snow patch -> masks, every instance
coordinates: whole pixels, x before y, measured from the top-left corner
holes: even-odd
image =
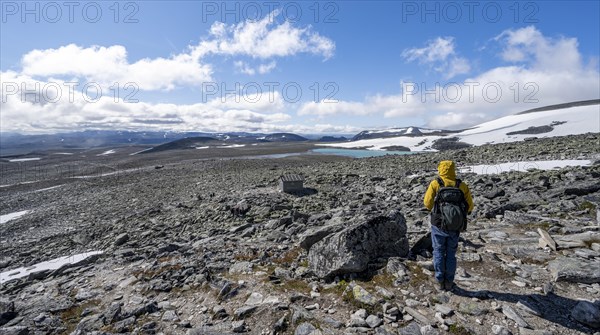
[[[113,154],[117,152],[113,149],[109,150],[108,150],[102,153],[97,155],[98,156],[103,156]]]
[[[37,161],[41,159],[40,157],[35,157],[31,158],[24,158],[14,159],[10,159],[9,162],[20,162],[33,161]]]
[[[242,144],[234,144],[232,145],[222,146],[222,148],[234,148],[243,147],[246,145]]]
[[[197,149],[206,149],[210,147],[208,146],[203,146],[199,147],[194,147]]]
[[[502,163],[490,165],[478,165],[468,166],[458,169],[462,173],[466,173],[470,172],[481,175],[499,174],[505,172],[514,171],[525,172],[531,169],[546,170],[558,169],[566,167],[581,166],[588,166],[593,163],[589,160],[549,160],[545,161],[533,161],[511,162]]]
[[[47,261],[38,263],[34,265],[26,267],[22,267],[4,272],[0,273],[0,285],[8,281],[24,277],[30,274],[47,270],[55,270],[67,264],[76,264],[81,262],[91,256],[101,254],[104,252],[102,251],[92,251],[84,253],[68,256],[61,257]]]
[[[30,210],[25,210],[23,211],[15,212],[3,215],[0,215],[0,224],[3,224],[7,222],[18,218],[28,213],[29,211]]]
[[[64,184],[63,184],[61,185],[60,185],[44,188],[33,191],[32,191],[33,193],[38,192],[46,191],[50,190],[64,186]]]
[[[33,181],[28,181],[12,184],[10,184],[0,185],[0,188],[2,188],[14,186],[28,184],[40,182],[40,180],[35,180]]]

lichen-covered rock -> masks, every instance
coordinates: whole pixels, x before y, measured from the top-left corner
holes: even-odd
[[[408,252],[408,240],[406,236],[407,229],[404,217],[399,211],[393,210],[389,214],[357,218],[355,222],[350,222],[349,227],[337,233],[328,236],[313,245],[309,251],[308,258],[311,270],[318,276],[323,278],[341,274],[364,272],[372,260],[382,257],[391,257],[406,256]]]
[[[591,284],[596,283],[600,283],[600,273],[598,270],[598,262],[594,260],[585,260],[577,258],[560,257],[548,263],[548,268],[553,276],[554,281],[562,281]]]
[[[379,302],[377,298],[370,293],[359,285],[355,285],[352,289],[352,295],[355,300],[363,304],[373,306],[375,305]]]

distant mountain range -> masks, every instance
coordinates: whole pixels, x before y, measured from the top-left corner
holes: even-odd
[[[226,133],[184,132],[153,132],[147,131],[143,132],[127,131],[89,131],[34,135],[25,135],[14,133],[0,133],[0,157],[20,155],[38,151],[73,149],[84,149],[98,147],[115,147],[129,145],[141,145],[158,146],[176,141],[174,146],[185,146],[187,142],[192,142],[210,138],[216,143],[232,143],[286,142],[309,141],[306,137],[290,133],[276,133],[272,134],[236,132]],[[165,150],[163,145],[160,150]]]
[[[318,135],[307,135],[303,136],[291,133],[274,133],[270,134],[241,132],[211,133],[203,132],[116,131],[91,130],[65,133],[34,135],[25,135],[14,133],[0,133],[0,157],[5,157],[52,150],[81,149],[100,147],[112,147],[136,145],[153,146],[146,152],[203,146],[208,142],[219,145],[270,142],[300,142],[304,141],[327,142],[334,146],[347,147],[368,147],[374,149],[399,148],[410,150],[440,150],[487,143],[495,143],[538,134],[542,136],[558,136],[591,131],[599,132],[600,99],[595,99],[548,106],[533,109],[498,119],[464,130],[450,130],[423,128],[414,126],[362,131],[350,138]],[[581,119],[581,113],[586,113],[587,119]]]

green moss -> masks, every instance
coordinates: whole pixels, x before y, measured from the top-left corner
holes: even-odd
[[[68,309],[61,312],[60,317],[66,327],[65,334],[69,334],[74,331],[81,319],[81,314],[86,308],[99,305],[101,301],[99,300],[92,300],[80,305],[76,305]]]
[[[579,210],[587,210],[590,212],[594,212],[596,209],[596,205],[588,201],[584,201],[578,206]]]
[[[375,285],[380,286],[385,288],[389,288],[393,287],[394,280],[394,276],[386,272],[387,273],[380,274],[373,276],[372,280],[370,281]]]
[[[578,207],[579,210],[586,211],[592,218],[596,218],[596,215],[597,205],[588,201],[583,201]]]
[[[344,293],[345,293],[348,286],[348,283],[344,280],[340,280],[335,286],[331,286],[323,289],[320,293],[327,294],[335,294],[341,297],[343,297]]]
[[[449,333],[453,334],[462,335],[470,335],[470,333],[467,329],[462,326],[454,324],[449,326]]]
[[[418,286],[426,282],[430,279],[430,276],[426,275],[422,270],[422,268],[418,265],[414,263],[408,263],[407,265],[409,269],[411,274],[410,277],[409,285],[415,287],[413,286]]]

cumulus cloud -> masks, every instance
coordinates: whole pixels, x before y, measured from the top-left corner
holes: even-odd
[[[188,104],[148,103],[144,102],[132,103],[106,95],[97,98],[85,96],[80,90],[75,90],[70,95],[68,83],[62,82],[41,82],[31,77],[11,71],[2,72],[2,112],[0,116],[1,131],[36,132],[52,132],[87,129],[130,129],[196,131],[245,131],[249,129],[266,130],[287,126],[280,124],[291,120],[290,115],[283,112],[284,103],[280,94],[227,97],[215,97],[203,103]],[[28,91],[21,91],[22,86],[11,83],[23,83]]]
[[[71,44],[49,49],[32,50],[21,57],[21,70],[1,72],[2,88],[1,131],[45,132],[82,129],[86,127],[107,129],[129,127],[133,129],[166,128],[176,130],[205,130],[209,131],[289,129],[280,123],[290,121],[290,116],[283,112],[286,104],[278,92],[255,94],[244,92],[210,97],[201,103],[193,104],[154,104],[142,102],[132,103],[111,97],[107,93],[116,82],[120,88],[126,88],[129,82],[137,89],[147,91],[168,91],[183,87],[200,87],[204,84],[215,84],[214,67],[210,62],[214,57],[225,56],[233,59],[235,68],[240,72],[252,75],[269,73],[277,67],[276,58],[292,56],[302,53],[315,55],[325,60],[333,56],[336,44],[330,39],[321,35],[309,26],[299,26],[287,21],[278,23],[279,11],[274,11],[262,20],[255,21],[251,20],[229,25],[221,22],[215,22],[202,40],[179,53],[161,57],[131,60],[125,47],[120,45],[104,46],[83,46]],[[81,86],[75,88],[75,97],[69,97],[69,82],[91,84],[104,92],[104,96],[98,99],[83,96]],[[38,92],[22,94],[21,88]],[[251,58],[252,64],[246,61]]]
[[[146,58],[131,62],[128,58],[128,53],[125,47],[120,45],[106,46],[95,45],[87,47],[71,44],[55,48],[30,51],[21,58],[22,71],[24,75],[42,79],[55,78],[80,78],[90,82],[95,82],[107,87],[116,82],[123,84],[129,82],[135,83],[141,90],[171,90],[178,87],[193,85],[200,86],[203,82],[212,81],[213,67],[205,58],[210,55],[220,55],[256,58],[264,60],[279,57],[287,57],[302,53],[321,55],[325,61],[334,55],[335,44],[332,40],[312,30],[311,26],[297,27],[288,21],[279,24],[276,19],[281,14],[275,11],[259,21],[249,20],[229,25],[216,21],[210,28],[208,37],[200,41],[195,45],[190,45],[182,52],[168,57]],[[242,60],[233,62],[240,72],[252,75],[270,73],[278,64],[273,60],[259,64],[255,69]]]
[[[83,78],[87,81],[97,83],[106,87],[116,82],[123,84],[130,82],[135,83],[141,90],[171,90],[177,86],[198,85],[203,82],[211,80],[212,66],[208,64],[202,64],[200,60],[184,53],[165,58],[143,59],[130,63],[127,58],[127,52],[125,47],[118,45],[107,47],[98,46],[82,47],[74,44],[70,44],[56,49],[34,50],[29,52],[22,57],[22,74],[39,78],[49,78],[54,77],[63,78],[68,77]]]
[[[404,50],[402,55],[407,62],[417,61],[421,64],[425,64],[433,68],[434,71],[442,73],[445,79],[449,79],[461,74],[465,74],[469,72],[471,68],[467,59],[460,57],[456,54],[454,39],[453,37],[438,37],[435,39],[427,42],[426,46],[422,48],[413,48]]]
[[[358,116],[373,115],[382,115],[385,117],[401,117],[414,116],[426,112],[425,106],[415,101],[419,97],[412,95],[400,95],[378,95],[366,97],[364,101],[322,100],[318,102],[313,101],[302,104],[298,110],[298,115],[315,115],[321,118],[329,116],[340,115],[354,115]]]
[[[294,27],[289,20],[277,25],[276,19],[281,13],[276,10],[260,20],[249,20],[231,25],[220,22],[215,22],[210,29],[211,38],[202,42],[194,49],[195,53],[200,55],[211,53],[229,55],[242,55],[264,59],[275,57],[282,57],[294,55],[300,53],[308,53],[322,56],[326,60],[333,56],[335,48],[335,44],[332,40],[313,31],[310,26],[302,28]]]
[[[570,38],[564,37],[554,38],[546,37],[532,25],[524,28],[515,30],[506,30],[493,39],[504,45],[503,51],[501,55],[503,60],[516,63],[523,62],[528,64],[540,70],[547,69],[551,69],[559,71],[575,69],[581,68],[581,56],[578,50],[578,43],[576,38]]]
[[[493,39],[502,51],[500,55],[505,64],[492,68],[459,82],[446,81],[436,85],[422,82],[402,82],[402,88],[398,94],[367,97],[362,101],[341,101],[337,104],[330,105],[323,102],[312,102],[304,104],[299,110],[299,114],[323,117],[335,115],[369,115],[389,117],[423,116],[427,126],[435,128],[457,129],[472,126],[499,117],[542,106],[575,101],[600,98],[600,74],[597,63],[591,66],[585,65],[578,49],[577,39],[568,37],[547,37],[534,27],[505,30]],[[453,38],[441,38],[430,42],[426,48],[407,50],[404,55],[410,61],[418,61],[426,64],[440,62],[447,65],[446,70],[455,74],[467,72],[468,63],[461,64],[460,59],[454,58]]]

